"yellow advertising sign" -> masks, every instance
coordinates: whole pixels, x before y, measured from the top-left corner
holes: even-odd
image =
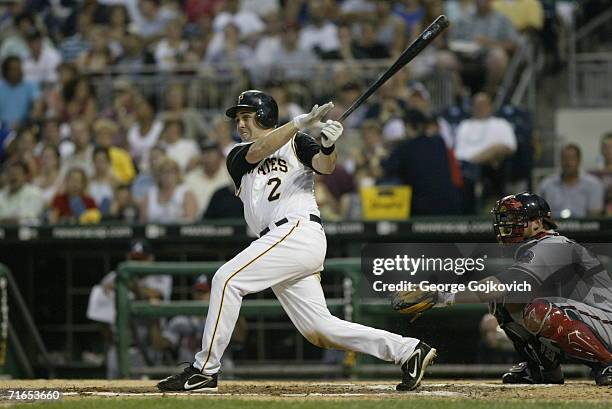
[[[362,204],[363,220],[404,220],[410,217],[412,190],[411,186],[371,186],[361,188],[360,192]]]

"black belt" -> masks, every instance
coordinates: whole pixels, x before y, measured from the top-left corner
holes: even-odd
[[[313,221],[318,223],[322,225],[322,222],[320,217],[316,215],[310,213],[309,217],[310,221]],[[288,223],[288,219],[287,218],[283,218],[273,223],[277,226],[280,226],[286,223]],[[268,233],[270,230],[268,226],[259,233],[259,237],[261,237]]]

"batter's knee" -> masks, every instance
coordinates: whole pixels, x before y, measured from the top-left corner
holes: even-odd
[[[334,331],[333,317],[330,313],[329,316],[322,316],[306,325],[301,328],[300,331],[307,340],[314,345],[321,348],[339,348],[332,340],[330,334]]]

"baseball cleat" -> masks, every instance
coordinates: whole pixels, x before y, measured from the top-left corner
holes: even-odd
[[[527,362],[522,362],[512,367],[509,371],[502,376],[502,383],[507,384],[564,384],[564,377],[560,366],[548,371],[542,371],[538,370],[538,374],[534,374]]]
[[[595,377],[596,385],[599,386],[612,386],[612,365],[608,365],[610,366],[599,368],[595,373]]]
[[[410,391],[416,389],[420,383],[428,365],[433,364],[433,360],[437,355],[437,351],[433,348],[421,341],[416,347],[405,363],[401,367],[403,374],[401,383],[396,386],[396,391]]]
[[[217,374],[209,375],[203,374],[196,368],[192,364],[184,369],[182,373],[170,376],[162,380],[157,384],[157,388],[161,391],[166,392],[196,392],[201,393],[216,392],[218,391],[217,382]]]

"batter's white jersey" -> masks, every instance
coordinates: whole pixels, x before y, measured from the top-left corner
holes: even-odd
[[[258,233],[273,223],[281,219],[299,215],[308,217],[308,214],[320,215],[314,194],[314,171],[311,165],[312,158],[319,150],[319,146],[312,137],[305,134],[299,133],[282,147],[268,157],[256,164],[249,164],[245,158],[246,153],[252,142],[238,144],[228,153],[227,166],[236,186],[237,193],[244,205],[244,213],[246,222],[253,232]]]

